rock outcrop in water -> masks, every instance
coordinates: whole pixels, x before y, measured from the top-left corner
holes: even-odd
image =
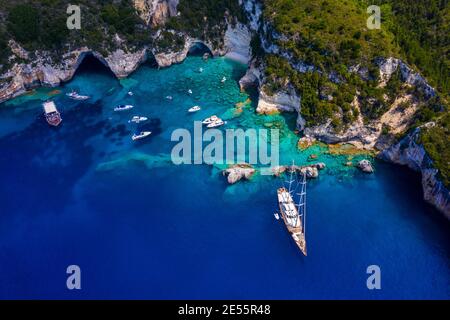
[[[366,159],[364,159],[359,162],[357,166],[362,172],[367,173],[373,173],[374,171],[374,169],[370,161]]]
[[[308,179],[313,179],[318,177],[319,175],[319,170],[322,170],[327,166],[323,163],[317,163],[312,165],[304,166],[289,165],[283,166],[279,166],[272,168],[272,172],[274,176],[279,176],[287,172],[293,172],[303,174],[305,174]]]
[[[243,179],[248,180],[250,180],[252,177],[256,172],[256,171],[251,165],[247,164],[236,164],[223,171],[223,175],[227,177],[227,180],[229,184],[234,184]]]
[[[401,140],[401,141],[380,153],[378,158],[401,165],[405,165],[412,169],[421,173],[422,179],[422,184],[425,200],[433,205],[442,212],[450,220],[450,192],[440,180],[438,174],[438,170],[433,167],[432,161],[427,154],[423,146],[418,141],[421,128],[418,128]],[[433,122],[426,125],[429,126],[433,126]]]

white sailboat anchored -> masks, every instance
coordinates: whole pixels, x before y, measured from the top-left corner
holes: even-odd
[[[305,226],[306,220],[306,177],[305,173],[301,179],[294,188],[292,187],[294,182],[293,177],[294,169],[291,167],[291,172],[288,189],[284,187],[278,189],[277,191],[279,208],[282,219],[286,226],[288,231],[299,248],[304,255],[307,256],[307,252],[305,232],[306,230]],[[300,186],[300,193],[297,193],[299,200],[297,204],[294,201],[294,194],[298,188]]]

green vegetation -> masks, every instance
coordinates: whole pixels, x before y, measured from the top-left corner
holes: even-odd
[[[357,92],[359,92],[361,111],[367,119],[376,119],[387,110],[388,102],[383,98],[394,85],[385,89],[378,88],[378,70],[374,61],[377,57],[394,55],[398,53],[392,33],[381,30],[367,30],[367,10],[358,0],[327,0],[311,1],[283,0],[266,0],[264,10],[264,18],[270,21],[276,33],[284,35],[273,41],[276,45],[291,53],[295,61],[301,61],[315,66],[317,71],[302,75],[295,71],[284,59],[277,57],[265,57],[270,88],[275,89],[289,80],[302,96],[302,114],[309,125],[318,125],[331,117],[334,128],[341,131],[358,117],[360,111],[351,105]],[[348,66],[359,65],[367,68],[364,81],[360,76],[348,71]],[[338,80],[333,83],[326,76],[333,72]],[[324,99],[325,93],[333,99]]]
[[[421,131],[420,141],[429,155],[433,162],[435,167],[439,169],[439,173],[440,177],[447,188],[450,188],[450,114],[448,113],[437,121],[437,126],[430,128],[426,128]]]
[[[425,0],[421,1],[395,0],[265,0],[263,17],[268,21],[275,32],[275,39],[266,39],[293,55],[294,62],[300,61],[316,66],[316,72],[298,73],[287,60],[278,56],[270,55],[263,57],[266,67],[267,81],[266,90],[271,91],[279,90],[289,82],[294,86],[302,98],[302,114],[309,126],[320,124],[329,119],[337,132],[341,131],[358,117],[359,111],[352,107],[353,98],[357,94],[361,112],[365,121],[379,118],[399,95],[411,92],[420,102],[420,107],[415,117],[414,127],[433,121],[437,122],[438,126],[422,130],[421,140],[448,188],[450,177],[450,145],[448,100],[450,91],[450,64],[448,52],[450,45],[450,7],[447,0]],[[425,98],[422,92],[414,87],[407,87],[402,83],[400,71],[395,72],[383,89],[378,86],[378,69],[374,62],[376,57],[399,57],[422,73],[440,95],[431,99]],[[368,30],[366,23],[368,16],[366,8],[373,4],[382,6],[382,30]],[[358,64],[366,68],[364,76],[348,72],[348,67]],[[335,73],[340,81],[330,82],[327,76],[331,73]],[[391,128],[383,127],[382,134],[389,134]],[[332,100],[323,97],[332,95]],[[258,43],[254,42],[253,46],[257,48]]]
[[[321,70],[328,70],[336,64],[352,65],[356,62],[370,64],[375,56],[388,56],[396,53],[393,34],[382,30],[368,30],[366,26],[367,17],[366,9],[358,0],[319,0],[315,1],[279,0],[265,0],[264,18],[269,21],[277,32],[285,35],[286,39],[277,40],[276,43],[283,48],[292,52],[295,58],[313,64]]]
[[[211,41],[214,46],[219,46],[218,39],[222,38],[226,25],[224,15],[228,15],[232,22],[235,22],[234,18],[240,21],[245,21],[245,16],[238,0],[217,0],[213,1],[209,0],[180,0],[177,8],[181,15],[169,19],[165,26],[166,29],[171,29],[185,32],[198,39]]]
[[[31,52],[38,50],[47,50],[53,54],[53,58],[57,59],[71,48],[86,46],[105,54],[118,47],[124,49],[153,44],[161,50],[170,48],[179,49],[184,45],[184,39],[176,34],[179,30],[197,38],[207,40],[214,46],[219,47],[226,27],[225,14],[233,24],[236,20],[245,21],[245,16],[237,0],[219,0],[215,1],[203,0],[181,0],[178,6],[179,16],[170,18],[166,25],[154,28],[148,26],[142,21],[133,5],[133,0],[77,0],[75,4],[81,7],[82,30],[68,30],[66,26],[67,15],[66,10],[71,1],[67,0],[0,0],[0,46],[5,47],[10,38],[16,40],[22,47]],[[6,66],[9,50],[5,49],[0,54],[0,64]],[[150,35],[161,28],[161,34],[155,43]],[[122,41],[117,42],[116,33]],[[169,29],[174,29],[175,33],[168,32]]]
[[[149,32],[137,14],[132,4],[132,0],[109,0],[102,1],[80,0],[75,3],[81,7],[81,13],[82,26],[81,30],[69,30],[66,26],[67,15],[66,10],[71,0],[0,0],[0,17],[1,23],[6,28],[0,28],[0,46],[5,40],[15,39],[22,47],[31,52],[38,50],[47,50],[52,53],[54,59],[59,58],[61,53],[75,47],[87,46],[100,52],[104,52],[117,46],[114,40],[116,33],[123,40],[128,48],[141,45],[149,42]],[[6,56],[3,51],[0,57],[0,64],[7,63]]]
[[[364,3],[376,4],[382,6],[382,26],[384,26],[395,35],[395,43],[400,48],[400,52],[410,64],[416,65],[419,70],[426,76],[431,85],[435,87],[443,94],[447,95],[450,91],[450,60],[448,52],[450,44],[450,7],[447,0],[424,0],[411,2],[410,0],[371,0]]]

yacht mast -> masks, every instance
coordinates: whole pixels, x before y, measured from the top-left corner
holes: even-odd
[[[307,185],[306,178],[306,172],[305,174],[304,172],[303,177],[301,184],[301,192],[296,195],[299,195],[299,202],[297,206],[298,207],[299,215],[302,219],[302,226],[303,232],[305,235],[306,217],[306,183]]]
[[[294,168],[294,161],[293,159],[292,165],[290,169],[290,180],[288,181],[289,185],[289,194],[291,194],[292,190],[292,183],[294,182],[293,178]]]

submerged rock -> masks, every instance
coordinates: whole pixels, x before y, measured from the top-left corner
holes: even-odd
[[[278,166],[273,168],[272,171],[274,175],[275,176],[279,176],[284,173],[287,172],[294,172],[302,174],[305,174],[308,179],[315,178],[319,177],[319,170],[321,170],[325,168],[326,167],[325,163],[317,163],[312,165],[304,166],[298,166],[294,165],[288,166]]]
[[[300,173],[304,174],[308,178],[317,178],[319,175],[318,169],[317,167],[309,166],[310,167],[305,167],[300,169]]]
[[[224,170],[223,173],[224,176],[227,176],[227,180],[229,184],[234,184],[243,179],[250,180],[253,175],[254,175],[256,171],[251,165],[247,164],[236,164],[238,165],[234,165],[229,168]]]
[[[363,160],[361,160],[358,164],[358,168],[362,171],[366,173],[373,173],[374,171],[374,169],[370,161],[365,159]]]
[[[300,138],[297,145],[299,149],[304,150],[312,146],[316,141],[317,140],[313,137],[307,136],[307,135],[301,138]]]

